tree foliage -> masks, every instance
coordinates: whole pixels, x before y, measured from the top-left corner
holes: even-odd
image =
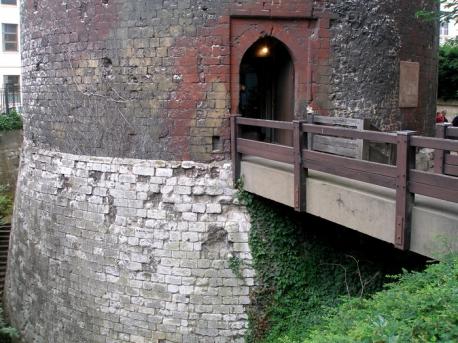
[[[440,47],[439,54],[439,87],[438,94],[439,98],[446,100],[451,99],[458,99],[458,39],[454,39],[447,42]]]
[[[417,12],[417,17],[427,20],[432,20],[439,19],[443,22],[454,20],[458,20],[458,2],[454,0],[434,0],[441,4],[441,9],[437,11],[432,11],[425,9],[423,9]]]

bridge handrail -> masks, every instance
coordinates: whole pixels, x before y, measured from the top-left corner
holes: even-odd
[[[303,123],[302,126],[304,132],[330,136],[343,137],[341,138],[361,139],[366,140],[374,142],[395,144],[397,135],[393,133],[379,132],[375,131],[363,130],[357,130],[349,128],[345,128],[328,126],[312,124]]]
[[[413,147],[424,148],[444,150],[451,151],[458,151],[458,140],[453,140],[446,138],[437,138],[421,136],[413,136],[410,143]]]
[[[294,164],[293,151],[293,147],[284,146],[276,144],[261,142],[253,140],[241,138],[237,138],[237,149],[239,153],[252,155],[276,161],[290,164]]]
[[[458,138],[458,127],[454,127],[450,125],[447,126],[446,134],[446,138]]]
[[[396,133],[379,132],[313,124],[304,121],[282,122],[277,121],[245,118],[235,115],[231,117],[231,142],[234,171],[234,181],[240,177],[240,167],[242,154],[248,154],[276,161],[292,164],[294,168],[294,208],[299,211],[305,210],[306,188],[305,180],[308,169],[315,170],[396,190],[396,202],[395,245],[401,249],[408,249],[410,244],[410,235],[411,215],[415,193],[444,200],[458,203],[458,156],[450,154],[450,151],[458,152],[458,140],[449,139],[449,137],[458,137],[458,128],[438,125],[436,138],[415,135],[414,131],[400,131]],[[365,140],[396,145],[397,159],[395,166],[340,156],[328,153],[311,150],[304,135],[315,134]],[[288,130],[292,130],[293,136],[293,147],[278,144],[262,142],[251,139],[241,138],[241,132],[240,127],[246,125],[258,127]],[[415,157],[417,148],[425,148],[436,149],[435,168],[435,174],[420,171],[416,169]]]
[[[270,120],[266,120],[251,118],[246,118],[238,116],[236,117],[237,123],[238,125],[249,126],[259,127],[266,128],[270,128],[286,130],[293,130],[293,123],[291,122],[278,121]]]
[[[396,176],[397,168],[394,166],[373,162],[366,161],[345,157],[304,149],[303,152],[303,168],[307,170],[308,169],[315,170],[343,177],[358,181],[375,184],[384,187],[394,189],[396,188]]]
[[[458,176],[458,156],[450,155],[450,150],[458,151],[455,149],[446,149],[451,147],[450,144],[441,145],[443,144],[436,144],[436,146],[434,163],[435,173],[441,174],[445,174],[449,175]],[[436,125],[436,138],[445,139],[449,142],[458,142],[458,127],[453,127],[448,123],[445,123]]]

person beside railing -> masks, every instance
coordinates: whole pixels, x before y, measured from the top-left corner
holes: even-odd
[[[447,123],[448,121],[446,115],[446,111],[441,111],[443,112],[437,112],[436,115],[436,123]]]
[[[452,121],[452,126],[457,127],[458,127],[458,115],[456,115]]]

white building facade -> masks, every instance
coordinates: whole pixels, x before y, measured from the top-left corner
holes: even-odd
[[[451,20],[447,22],[441,22],[440,27],[440,43],[443,44],[447,41],[454,38],[458,37],[458,20],[454,19],[456,20]],[[443,11],[447,11],[446,5],[442,4],[441,7]],[[449,4],[453,4],[456,0],[449,0],[448,2]]]
[[[4,112],[7,102],[10,107],[20,107],[21,62],[20,51],[20,17],[19,0],[0,0],[0,92],[1,96],[0,103],[0,112]],[[8,96],[5,96],[5,91],[8,91]]]

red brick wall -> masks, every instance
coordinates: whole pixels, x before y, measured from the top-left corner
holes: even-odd
[[[311,103],[314,109],[323,114],[327,112],[327,108],[317,101],[323,93],[327,97],[327,85],[319,76],[320,70],[329,66],[329,18],[321,18],[293,17],[296,19],[284,19],[280,16],[275,18],[247,17],[240,16],[231,19],[231,110],[236,112],[239,101],[239,81],[241,61],[246,51],[261,37],[267,33],[283,42],[288,48],[294,64],[295,78],[295,112],[298,116],[307,114],[299,110],[307,107]]]
[[[421,57],[424,73],[421,81],[423,87],[435,77],[435,62],[431,50],[422,55],[423,45],[415,45],[422,38],[410,39],[417,24],[404,18],[400,9],[389,0],[361,0],[354,2],[331,0],[292,0],[288,1],[218,0],[205,3],[179,0],[136,2],[110,0],[105,5],[95,0],[67,2],[63,5],[50,0],[28,0],[22,3],[23,65],[24,106],[26,121],[25,136],[34,145],[66,152],[90,155],[154,159],[211,161],[229,158],[229,115],[237,110],[240,60],[247,49],[263,35],[272,34],[287,46],[294,60],[295,78],[295,113],[299,117],[305,114],[308,106],[320,114],[371,118],[374,125],[382,129],[395,129],[401,127],[401,112],[398,105],[399,61],[413,55]],[[423,100],[414,114],[404,113],[405,125],[422,129],[420,123],[429,123],[429,110],[434,102],[422,87]],[[413,31],[411,35],[402,27],[406,21]],[[405,1],[404,7],[411,13],[414,7]],[[432,41],[429,36],[423,43]]]

